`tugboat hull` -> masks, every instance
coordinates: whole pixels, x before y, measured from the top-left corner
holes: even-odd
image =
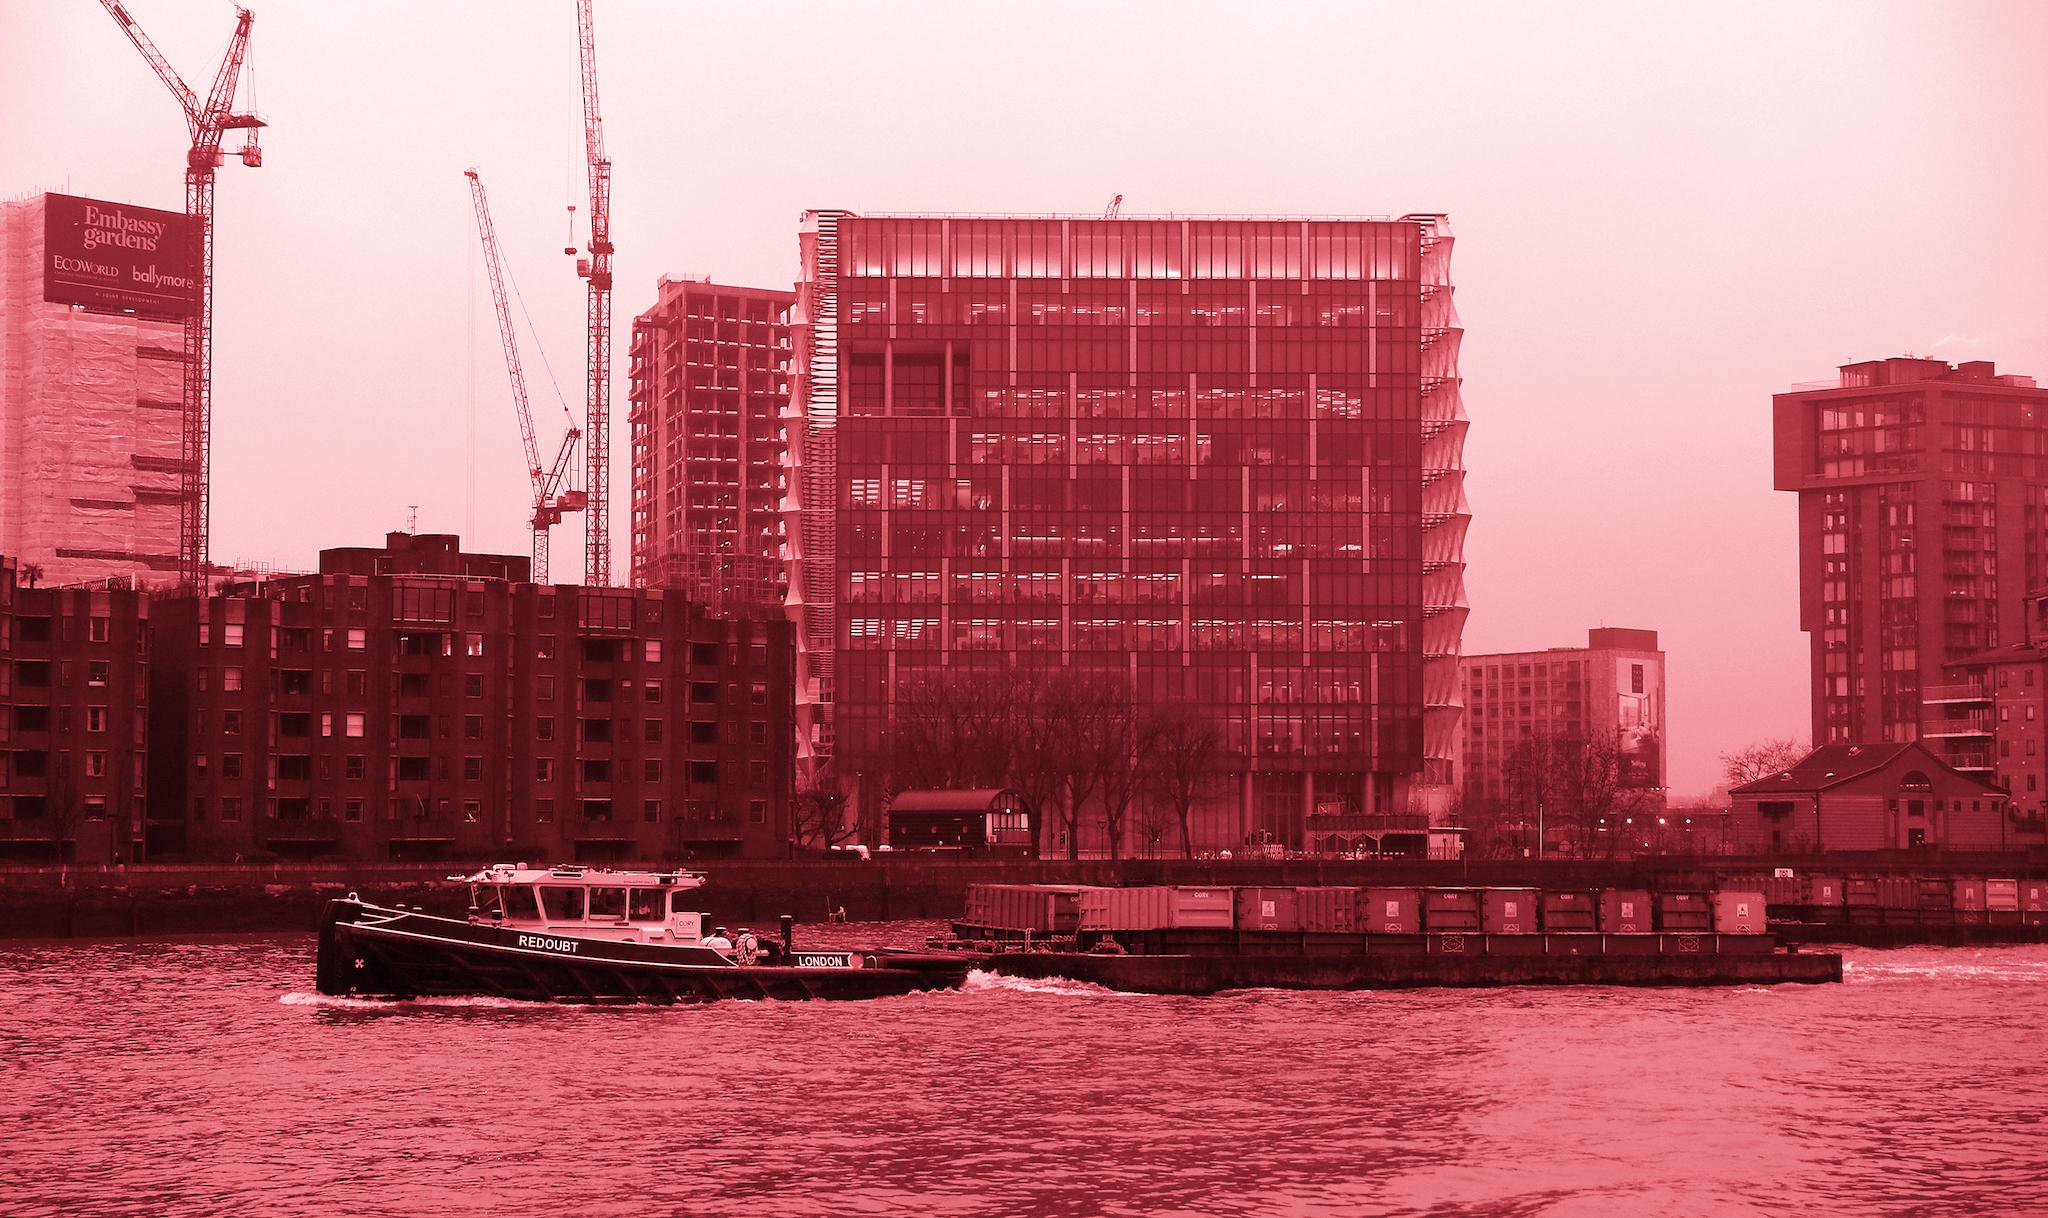
[[[570,937],[475,923],[339,900],[329,902],[320,930],[316,983],[322,994],[406,998],[428,996],[489,996],[532,1001],[675,1004],[731,998],[800,1000],[869,998],[957,987],[964,981],[970,959],[895,959],[855,952],[797,952],[789,965],[736,966],[709,948]]]

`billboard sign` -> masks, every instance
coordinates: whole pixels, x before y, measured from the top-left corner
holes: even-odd
[[[197,313],[200,285],[201,239],[196,216],[60,194],[45,194],[44,301],[167,319],[184,319]]]
[[[1662,665],[1624,658],[1617,661],[1617,748],[1619,768],[1619,786],[1632,789],[1659,788],[1663,786],[1664,767],[1662,753],[1663,721]]]

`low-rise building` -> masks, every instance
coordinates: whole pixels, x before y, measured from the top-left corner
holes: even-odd
[[[525,557],[465,554],[454,536],[391,534],[384,548],[325,550],[318,574],[227,587],[212,596],[161,601],[156,612],[152,838],[163,852],[216,860],[261,855],[390,858],[676,859],[785,851],[793,742],[791,627],[778,617],[717,618],[679,592],[529,584]]]
[[[1736,851],[1765,852],[1863,851],[1892,849],[1999,850],[2017,845],[2006,809],[2006,793],[1992,784],[1951,767],[1923,743],[1914,741],[1865,745],[1839,744],[1820,747],[1789,769],[1731,789],[1730,838]]]
[[[135,589],[114,586],[39,587],[34,568],[0,556],[0,857],[106,863],[142,859],[141,829],[146,813],[144,766],[149,600]]]
[[[1661,805],[1666,784],[1665,711],[1665,660],[1656,631],[1618,628],[1590,628],[1586,646],[1525,652],[1467,655],[1460,659],[1460,686],[1466,710],[1460,725],[1459,769],[1462,789],[1467,805],[1509,803],[1516,797],[1513,769],[1518,748],[1534,740],[1566,740],[1612,747],[1618,787],[1651,796]]]

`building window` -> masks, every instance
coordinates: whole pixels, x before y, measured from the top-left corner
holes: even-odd
[[[756,760],[748,763],[748,780],[750,785],[757,789],[764,787],[768,784],[768,766],[766,762]]]
[[[481,739],[483,735],[483,715],[464,715],[464,738],[469,739]]]
[[[757,799],[749,801],[748,818],[751,823],[761,823],[765,822],[766,801]]]
[[[365,650],[367,643],[367,636],[365,628],[351,627],[346,630],[346,647],[351,650]]]
[[[484,653],[483,636],[479,633],[466,633],[464,637],[465,643],[465,655],[472,658],[482,657]]]
[[[643,700],[649,704],[660,704],[662,700],[662,682],[658,679],[648,679],[643,682]]]
[[[659,821],[661,814],[661,801],[657,799],[648,799],[643,801],[643,820],[650,823]]]
[[[538,741],[552,741],[555,737],[555,719],[551,717],[540,717],[535,720],[535,736]]]
[[[90,778],[104,778],[107,774],[107,754],[102,751],[89,751],[86,755],[86,776]]]
[[[479,756],[465,756],[463,764],[463,777],[465,781],[477,781],[483,778],[483,759]]]
[[[346,691],[348,695],[358,697],[367,696],[367,672],[363,670],[348,670],[346,681]]]
[[[663,721],[659,719],[648,719],[643,722],[643,738],[645,743],[656,744],[661,743],[663,738]]]
[[[107,617],[99,616],[91,616],[88,621],[88,642],[103,643],[109,641],[110,633],[110,621]]]
[[[472,799],[463,801],[463,819],[465,823],[474,824],[481,822],[481,804],[479,800]]]
[[[227,692],[240,691],[243,687],[243,670],[238,666],[227,666],[223,668],[222,691]]]
[[[555,679],[550,676],[537,677],[535,688],[537,701],[547,702],[553,700],[555,695]]]
[[[755,721],[750,724],[750,739],[753,744],[760,745],[767,743],[767,723],[760,721]]]
[[[366,778],[366,759],[364,755],[347,755],[344,760],[344,778],[351,780],[362,780]]]
[[[221,774],[222,779],[240,778],[242,772],[242,755],[237,753],[226,753],[222,755]]]
[[[464,674],[464,693],[467,698],[481,698],[484,694],[484,679],[482,674]]]
[[[662,760],[650,758],[643,761],[643,781],[649,784],[659,784],[662,780]]]
[[[220,802],[220,820],[224,822],[239,822],[242,818],[242,801],[240,797],[232,796],[224,796]]]
[[[753,682],[750,687],[750,700],[752,705],[759,706],[765,706],[767,702],[767,685],[763,682]]]
[[[348,738],[363,738],[366,730],[366,716],[364,712],[345,712],[345,733]]]
[[[554,762],[552,758],[543,757],[535,759],[535,780],[539,782],[548,782],[554,779]]]
[[[358,823],[363,820],[364,812],[364,799],[357,797],[344,799],[343,806],[343,820],[350,823]]]
[[[644,657],[646,663],[653,664],[660,663],[662,658],[662,642],[658,640],[645,640],[644,645]]]
[[[88,665],[88,685],[92,687],[103,688],[109,684],[110,676],[110,663],[106,661],[91,661]]]
[[[540,798],[535,800],[534,808],[535,822],[540,823],[551,823],[554,818],[554,802],[552,798]]]
[[[86,728],[89,733],[103,733],[107,731],[107,707],[93,706],[86,709]],[[238,716],[240,712],[229,712]]]

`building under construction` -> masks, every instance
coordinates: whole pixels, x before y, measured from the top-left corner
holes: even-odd
[[[787,400],[790,339],[787,316],[794,292],[718,285],[699,280],[663,278],[656,305],[635,318],[631,351],[632,581],[635,586],[678,588],[700,603],[722,610],[781,606],[783,597],[781,544],[786,444],[781,416]]]
[[[191,308],[196,274],[192,228],[184,215],[49,193],[0,204],[0,549],[46,585],[118,578],[169,584],[178,578],[183,352],[182,311]]]

